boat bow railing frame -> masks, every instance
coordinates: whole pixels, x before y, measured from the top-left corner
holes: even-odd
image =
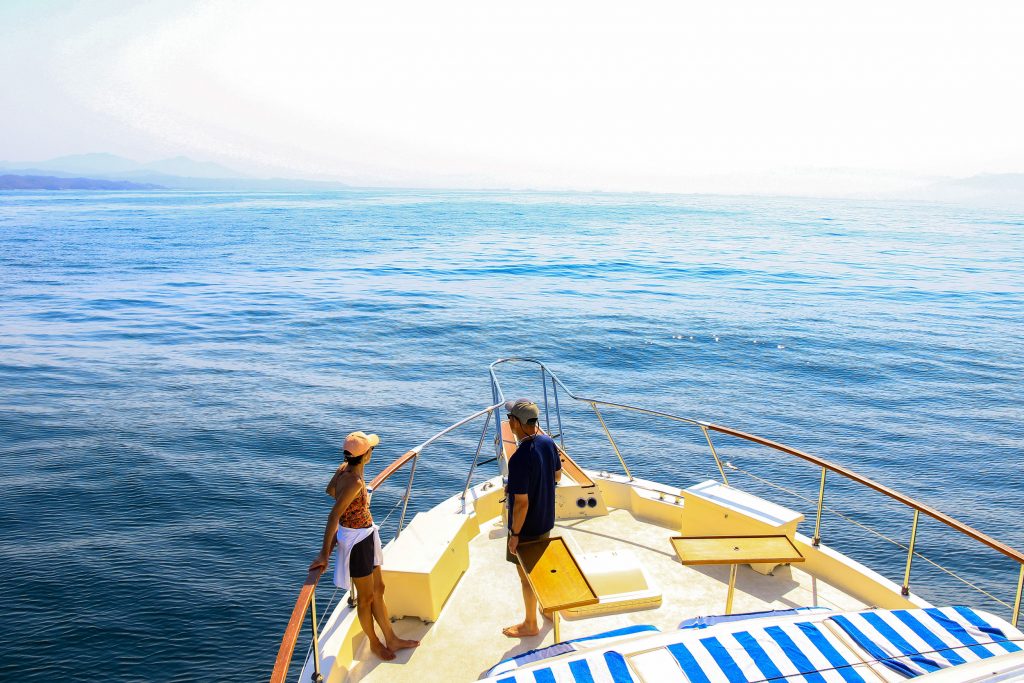
[[[492,404],[448,426],[388,464],[367,487],[370,495],[408,463],[412,463],[402,500],[403,508],[396,531],[396,539],[402,531],[410,499],[419,455],[435,441],[483,416],[486,418],[462,495],[464,502],[479,462],[480,453],[493,418],[495,456],[503,477],[507,475],[502,455],[501,418],[495,418],[494,413],[503,407],[505,399],[496,371],[498,366],[508,363],[530,363],[540,367],[546,427],[551,431],[548,388],[550,379],[551,393],[559,439],[564,450],[564,438],[559,391],[573,401],[589,405],[597,418],[631,485],[645,488],[636,482],[598,407],[638,413],[695,427],[701,430],[724,484],[729,485],[728,478],[711,436],[713,432],[750,442],[813,464],[821,469],[813,545],[820,545],[827,472],[831,472],[882,494],[914,511],[902,589],[903,595],[909,595],[910,573],[920,514],[930,517],[1017,562],[1020,566],[1011,620],[1014,626],[1018,625],[1024,587],[1024,553],[1019,551],[944,513],[847,468],[778,442],[714,423],[641,407],[582,396],[573,392],[541,361],[523,356],[498,359],[489,366],[492,392]],[[270,679],[271,683],[284,683],[305,616],[311,610],[312,637],[315,644],[318,640],[315,590],[323,571],[318,569],[309,571],[300,591],[284,634]],[[315,672],[319,673],[319,651],[314,644]]]
[[[574,394],[541,360],[525,357],[511,357],[497,360],[489,366],[493,394],[496,402],[504,399],[495,368],[506,363],[527,363],[539,365],[543,379],[545,372],[551,379],[559,429],[561,433],[561,420],[558,392],[558,387],[571,399],[591,406],[628,479],[633,482],[633,477],[597,406],[639,413],[700,428],[725,486],[729,486],[728,478],[710,433],[714,432],[747,441],[808,462],[821,468],[814,533],[811,541],[814,546],[820,546],[827,473],[831,472],[877,492],[913,510],[913,521],[911,527],[901,592],[905,596],[910,594],[911,570],[921,513],[1019,563],[1019,569],[1015,596],[1011,610],[1011,622],[1015,627],[1019,623],[1024,585],[1024,553],[926,504],[840,465],[777,442],[729,427],[705,421],[631,405],[606,401]],[[545,380],[545,413],[548,408]]]

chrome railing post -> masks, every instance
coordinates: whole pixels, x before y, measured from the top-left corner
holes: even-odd
[[[597,403],[591,402],[591,406],[598,418],[604,431],[618,458],[630,482],[634,479],[606,425],[596,404]]]
[[[481,449],[485,439],[493,411],[487,413],[487,415],[476,450],[472,464],[469,472],[461,499],[465,502],[471,482],[478,460]]]
[[[1021,565],[1018,581],[1016,596],[1012,613],[1012,618],[1011,622],[1014,627],[1017,627],[1019,619],[1022,599],[1022,593],[1024,593],[1024,562]]]
[[[903,583],[901,590],[902,595],[907,596],[910,594],[909,585],[912,561],[916,539],[920,511],[915,508],[911,534]]]
[[[406,516],[407,509],[411,495],[411,489],[413,482],[416,467],[418,460],[419,452],[413,458],[408,482],[405,494],[403,507],[395,537],[397,538],[400,534],[404,525],[404,520]]]
[[[503,419],[500,412],[495,413],[495,435],[494,439],[495,457],[497,461],[500,474],[504,480],[507,476],[507,464],[503,458],[504,451],[502,440],[502,427]],[[498,405],[500,394],[495,378],[492,373],[492,405]],[[501,411],[503,407],[500,407],[495,410]]]
[[[546,374],[546,369],[542,364],[541,369],[541,375],[544,399],[544,407],[546,430],[549,435],[551,431],[550,422],[550,413],[548,403],[548,398]]]
[[[820,482],[815,528],[812,543],[814,547],[820,546],[820,529],[823,507],[823,502],[826,478],[827,468],[822,467]]]
[[[311,679],[315,683],[322,683],[323,677],[320,671],[320,661],[316,607],[315,602],[315,585],[310,597],[311,605],[312,642],[314,658],[313,662],[314,670]]]
[[[558,387],[554,375],[551,375],[552,390],[556,411],[556,415],[560,442],[563,452],[565,448],[564,439],[564,431],[561,420],[560,409],[558,397]]]
[[[726,486],[729,486],[729,482],[719,457],[714,446],[708,430],[704,425],[699,425],[705,437],[721,475],[723,482]]]

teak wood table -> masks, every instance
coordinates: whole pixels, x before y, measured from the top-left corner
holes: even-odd
[[[516,554],[542,609],[552,613],[554,641],[560,643],[560,610],[594,604],[599,601],[595,591],[586,578],[573,555],[561,537],[548,538],[519,544]]]
[[[736,580],[737,565],[748,563],[773,563],[777,564],[803,562],[805,559],[789,538],[785,535],[769,535],[763,536],[705,537],[672,537],[671,542],[678,557],[683,565],[730,564],[730,574],[726,601],[725,614],[731,614]]]

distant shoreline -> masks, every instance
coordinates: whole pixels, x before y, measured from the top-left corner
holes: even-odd
[[[10,175],[0,175],[0,190],[161,190],[167,188],[155,184],[99,179],[80,177],[70,178],[50,176],[24,175]]]

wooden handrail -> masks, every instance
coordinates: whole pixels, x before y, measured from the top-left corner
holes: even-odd
[[[407,462],[419,453],[415,450],[410,450],[399,457],[389,464],[372,480],[368,487],[372,491],[376,491],[379,486]]]
[[[309,605],[317,584],[323,572],[320,568],[309,571],[300,592],[283,636],[275,662],[274,668],[270,678],[270,683],[285,683],[296,643],[304,621]]]
[[[796,449],[784,445],[777,442],[724,426],[704,423],[707,428],[720,433],[736,437],[786,453],[829,470],[885,495],[915,510],[919,511],[1018,562],[1024,564],[1024,554],[957,520],[933,508],[846,468]]]

